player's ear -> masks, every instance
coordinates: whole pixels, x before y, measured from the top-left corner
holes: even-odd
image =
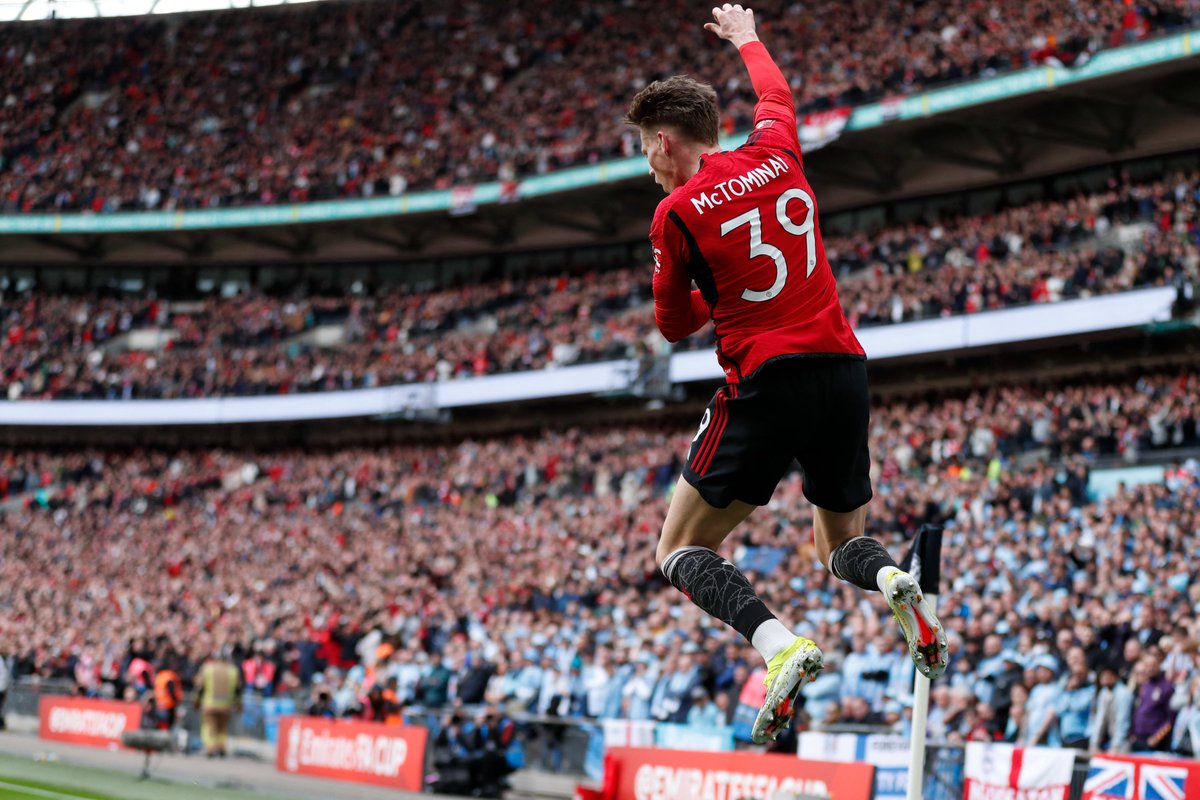
[[[660,149],[667,155],[670,155],[672,141],[669,133],[663,130],[659,130],[656,134]]]

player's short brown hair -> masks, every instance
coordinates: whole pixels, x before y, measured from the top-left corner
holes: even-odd
[[[716,93],[712,86],[683,75],[652,82],[638,93],[631,102],[624,122],[641,128],[665,125],[672,126],[687,136],[702,144],[715,144],[718,139],[719,117]]]

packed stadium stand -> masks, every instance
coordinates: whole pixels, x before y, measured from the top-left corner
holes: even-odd
[[[188,679],[214,642],[232,643],[250,685],[246,700],[292,695],[315,715],[378,719],[367,686],[383,683],[414,710],[491,701],[511,713],[709,724],[744,721],[760,676],[755,658],[729,631],[713,627],[692,611],[673,616],[673,591],[651,568],[656,530],[692,428],[672,425],[566,430],[449,445],[303,451],[4,451],[0,487],[3,581],[14,590],[4,611],[5,651],[15,656],[18,675],[70,682],[91,695],[133,697],[146,690],[147,669],[170,667]],[[1017,385],[876,406],[873,428],[877,494],[870,529],[896,546],[922,522],[949,520],[947,605],[957,655],[952,676],[935,688],[930,731],[936,741],[1073,742],[1086,733],[1090,746],[1188,752],[1197,709],[1195,531],[1200,478],[1195,461],[1169,461],[1157,481],[1094,497],[1088,488],[1092,465],[1153,463],[1155,456],[1196,452],[1200,377],[1194,369],[1089,382]],[[811,524],[795,475],[738,541],[734,554],[760,566],[769,600],[831,652],[831,670],[807,691],[808,725],[860,724],[903,731],[911,667],[879,606],[832,582],[798,534]],[[1144,709],[1114,727],[1096,717],[1097,697]],[[1045,694],[1072,681],[1070,714]],[[1031,668],[1014,652],[1059,653]],[[1162,717],[1172,719],[1169,737],[1148,743]],[[1166,691],[1171,705],[1149,703],[1150,693]]]
[[[177,19],[112,19],[9,25],[0,30],[0,68],[7,77],[0,121],[0,211],[177,209],[400,194],[407,190],[522,176],[636,152],[636,140],[620,121],[628,97],[653,77],[687,71],[707,47],[702,28],[684,29],[670,52],[646,49],[644,11],[634,4],[446,3],[430,14],[415,3],[337,3],[244,15],[236,11]],[[771,1],[758,7],[768,33],[789,44],[781,59],[794,78],[801,111],[850,105],[1040,63],[1076,65],[1100,49],[1187,27],[1200,15],[1194,0],[1130,4],[1093,0],[1078,3],[1012,2],[990,7],[964,2],[913,4],[882,0],[867,0],[810,11]],[[722,91],[728,131],[747,129],[751,111],[737,58],[719,51],[705,57],[707,77]],[[683,19],[690,5],[678,0],[654,7],[657,19]],[[468,43],[471,56],[449,66],[442,60]]]
[[[11,590],[3,627],[21,673],[73,680],[89,694],[137,692],[131,659],[171,665],[189,677],[216,644],[235,644],[241,661],[263,652],[273,667],[250,688],[261,695],[329,689],[335,715],[360,714],[367,687],[396,677],[402,702],[430,707],[487,701],[545,715],[689,721],[697,688],[713,697],[724,719],[733,721],[758,684],[756,659],[734,633],[679,605],[652,565],[656,535],[691,430],[668,426],[560,430],[529,437],[327,452],[6,451],[0,455],[4,581]],[[872,423],[877,492],[869,528],[895,544],[926,522],[950,521],[945,562],[955,564],[944,600],[956,655],[952,674],[935,693],[934,736],[1053,743],[1086,735],[1087,704],[1040,732],[1048,710],[1021,692],[1078,673],[1077,692],[1094,694],[1100,674],[1112,667],[1119,681],[1180,687],[1170,713],[1185,710],[1175,737],[1152,743],[1154,750],[1176,748],[1197,706],[1195,547],[1200,469],[1195,460],[1169,465],[1160,484],[1121,487],[1101,498],[1087,490],[1091,465],[1200,446],[1200,373],[1191,370],[1093,383],[997,386],[958,396],[877,406]],[[897,722],[895,698],[907,695],[913,669],[879,602],[864,600],[829,576],[802,535],[812,522],[795,475],[737,540],[737,556],[763,565],[759,579],[770,602],[830,652],[835,668],[808,689],[812,722]],[[1044,675],[999,645],[1025,653],[1054,642]],[[1136,716],[1124,745],[1152,734]]]
[[[0,308],[0,325],[9,346],[0,358],[0,378],[9,398],[159,398],[265,394],[360,388],[516,371],[636,356],[660,348],[643,268],[585,271],[579,269],[521,281],[493,281],[434,291],[379,286],[361,296],[316,296],[284,290],[284,297],[255,294],[174,301],[159,296],[64,296],[10,292],[14,302]],[[962,215],[825,239],[832,268],[844,278],[840,293],[846,314],[855,327],[902,322],[1111,293],[1146,286],[1175,286],[1200,276],[1200,173],[1190,169],[1139,182],[1115,172],[1100,189],[975,215]],[[680,348],[708,348],[714,343],[710,332],[681,342]],[[334,335],[324,343],[305,333],[330,325]],[[131,346],[138,332],[152,332],[148,346]]]
[[[702,408],[718,382],[711,326],[671,347],[656,330],[651,293],[649,178],[583,176],[529,197],[515,190],[475,204],[450,197],[459,187],[615,165],[638,153],[637,136],[620,122],[630,95],[651,79],[687,71],[714,82],[730,136],[750,128],[752,97],[735,54],[715,49],[699,25],[651,38],[641,2],[325,2],[296,7],[0,24],[0,580],[0,670],[12,672],[9,716],[52,691],[157,705],[156,677],[171,669],[194,692],[203,660],[226,651],[245,682],[239,733],[271,739],[268,703],[285,700],[309,716],[429,727],[431,766],[445,775],[475,747],[459,737],[472,719],[509,719],[489,754],[529,744],[529,767],[589,777],[583,753],[607,720],[723,731],[744,751],[763,692],[761,658],[737,634],[685,603],[654,564],[656,540]],[[803,115],[880,104],[880,117],[803,158],[822,209],[821,232],[846,315],[868,348],[872,388],[870,533],[900,554],[924,526],[945,526],[941,612],[950,634],[951,670],[933,684],[928,736],[939,747],[980,741],[1200,756],[1200,159],[1197,0],[767,2],[755,5]],[[848,588],[819,565],[798,469],[724,548],[786,622],[825,648],[827,669],[806,688],[796,731],[910,732],[914,703],[912,662],[881,598]],[[1068,90],[1053,82],[1125,47],[1163,43],[1163,61],[1137,61]],[[904,117],[890,103],[964,86],[961,106]],[[1036,74],[1049,84],[1010,94],[969,91],[1000,75]],[[1102,111],[1064,132],[1046,124],[1046,105],[1068,114],[1092,102]],[[654,20],[688,20],[690,3],[656,3]],[[386,211],[360,203],[412,200]]]

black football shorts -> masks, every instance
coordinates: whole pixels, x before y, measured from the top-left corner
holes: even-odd
[[[751,379],[719,388],[704,413],[699,430],[691,445],[682,475],[712,507],[725,508],[734,500],[760,506],[768,503],[776,486],[796,459],[803,470],[805,497],[816,506],[834,512],[851,512],[872,499],[868,443],[869,393],[865,360],[852,357],[799,356],[779,358],[762,366]]]

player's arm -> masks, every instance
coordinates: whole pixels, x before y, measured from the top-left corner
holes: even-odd
[[[794,129],[796,116],[794,100],[788,82],[757,36],[753,12],[738,5],[726,4],[722,7],[713,9],[714,22],[705,24],[705,28],[733,44],[738,50],[747,68],[753,87],[758,98],[754,119],[756,125],[764,119],[782,120]]]
[[[655,321],[661,333],[669,342],[674,343],[699,330],[710,318],[709,306],[699,291],[691,289],[692,281],[686,270],[687,246],[677,228],[661,213],[656,213],[650,236],[655,263],[653,286]]]

